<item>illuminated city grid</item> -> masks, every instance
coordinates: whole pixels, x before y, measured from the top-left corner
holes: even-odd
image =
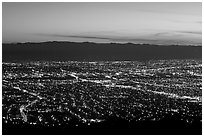
[[[62,125],[69,125],[73,119],[77,120],[75,127],[79,122],[87,125],[104,122],[110,117],[117,117],[129,121],[159,121],[166,117],[177,115],[181,121],[188,123],[198,122],[202,122],[202,64],[201,60],[158,60],[156,61],[143,62],[129,61],[116,61],[80,62],[75,61],[61,62],[45,62],[3,63],[2,100],[2,111],[3,123],[18,124],[26,123],[33,125],[42,125],[48,127]]]

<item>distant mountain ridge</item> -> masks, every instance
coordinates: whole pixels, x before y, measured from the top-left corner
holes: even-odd
[[[84,42],[80,43],[76,42],[62,42],[52,41],[53,42],[30,43],[32,42],[24,43],[20,43],[2,44],[2,62],[11,61],[38,61],[42,60],[47,61],[68,61],[72,60],[81,61],[113,61],[118,60],[118,61],[122,60],[141,61],[146,61],[154,59],[202,59],[202,46],[195,46],[187,45],[189,46],[179,45],[171,45],[167,46],[146,44],[139,44],[127,43],[123,44],[119,43],[100,43]]]

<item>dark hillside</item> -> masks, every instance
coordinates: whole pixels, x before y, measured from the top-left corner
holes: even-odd
[[[133,60],[144,61],[152,59],[202,59],[202,46],[177,46],[173,45],[167,46],[152,45],[146,44],[131,44],[133,43],[121,44],[113,43],[107,44],[103,44],[84,42],[85,43],[63,42],[44,42],[42,43],[28,43],[6,44],[2,44],[2,49],[3,61],[29,61],[33,60],[33,61],[37,60],[56,61],[63,60],[61,61],[71,60],[84,61],[82,60],[89,61],[98,61],[102,60],[106,61],[121,60]]]

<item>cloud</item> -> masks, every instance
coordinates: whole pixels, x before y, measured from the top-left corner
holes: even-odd
[[[62,36],[58,35],[60,37],[66,37],[79,38],[92,39],[100,39],[107,40],[111,40],[111,38],[105,37],[92,36],[88,36],[78,35],[80,36],[72,35],[60,35]],[[57,36],[56,34],[55,36]]]
[[[149,41],[149,42],[153,41],[157,41],[159,40],[145,39],[138,38],[122,37],[112,37],[114,36],[110,37],[95,36],[77,35],[69,35],[53,34],[41,34],[39,35],[47,36],[58,37],[62,37],[67,38],[65,37],[70,38],[76,38],[91,39],[96,39],[100,40],[99,39],[103,40],[116,41],[123,42],[121,41],[128,42],[128,41],[131,42],[145,41]]]
[[[162,32],[160,33],[156,33],[146,37],[142,38],[122,36],[112,36],[108,37],[98,36],[80,35],[72,35],[54,34],[38,34],[38,35],[51,37],[68,38],[76,38],[87,39],[91,41],[92,38],[92,40],[94,39],[100,42],[100,40],[107,40],[111,42],[127,42],[138,43],[155,44],[169,45],[174,44],[179,44],[186,45],[184,44],[190,45],[188,44],[192,45],[193,44],[198,45],[198,43],[196,42],[190,41],[186,39],[178,39],[178,37],[179,35],[174,34],[170,37],[166,38],[162,38],[162,36],[166,35],[170,35],[171,33],[166,32]],[[198,34],[202,34],[202,32],[196,31],[177,31],[177,33]],[[158,37],[155,37],[156,36]]]
[[[67,38],[65,37],[70,38],[79,38],[92,39],[100,39],[107,40],[111,40],[111,38],[105,37],[91,36],[77,35],[69,35],[55,34],[36,34],[39,35],[45,36],[58,37],[62,37]]]
[[[154,34],[154,36],[162,36],[168,34],[167,32],[162,32]]]
[[[180,33],[195,34],[198,35],[202,35],[202,31],[176,31]]]
[[[202,24],[202,21],[197,21],[194,23]]]

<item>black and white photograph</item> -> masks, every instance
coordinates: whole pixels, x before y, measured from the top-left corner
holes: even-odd
[[[121,2],[2,2],[2,79],[2,135],[202,135],[202,2]]]

